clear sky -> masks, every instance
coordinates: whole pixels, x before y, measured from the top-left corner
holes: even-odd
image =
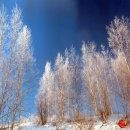
[[[63,52],[65,49],[70,47],[73,45],[78,52],[80,49],[82,40],[89,41],[95,41],[98,45],[103,44],[107,46],[107,40],[106,25],[109,25],[111,20],[113,20],[115,16],[125,16],[130,18],[130,0],[0,0],[0,4],[5,6],[9,14],[11,13],[11,9],[17,4],[22,10],[23,15],[23,22],[31,29],[32,35],[32,42],[34,50],[34,55],[36,59],[36,64],[38,72],[38,76],[36,80],[35,87],[33,88],[28,101],[29,107],[29,112],[32,113],[36,110],[34,103],[35,95],[37,91],[38,85],[38,81],[42,74],[44,70],[44,66],[47,61],[52,61],[52,64],[58,52],[64,53]]]

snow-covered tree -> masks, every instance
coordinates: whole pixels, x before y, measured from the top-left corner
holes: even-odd
[[[90,115],[92,114],[98,116],[102,122],[106,122],[109,116],[118,109],[119,111],[120,102],[126,113],[128,112],[128,106],[130,106],[129,96],[130,94],[130,85],[129,87],[130,81],[130,24],[128,19],[123,17],[120,19],[116,17],[108,28],[107,26],[109,47],[110,47],[112,51],[109,49],[105,49],[105,47],[101,45],[100,50],[96,48],[96,44],[92,42],[86,43],[84,42],[81,49],[83,55],[77,55],[75,50],[73,47],[69,50],[66,49],[64,55],[58,54],[55,61],[54,67],[52,70],[50,63],[47,62],[43,76],[40,81],[40,85],[39,94],[38,100],[40,105],[38,106],[45,106],[48,108],[42,107],[45,109],[39,109],[44,111],[46,115],[46,109],[50,116],[55,113],[55,115],[60,118],[57,118],[62,121],[66,119],[77,121],[85,120],[85,115]],[[122,101],[116,100],[118,96]],[[47,103],[49,105],[42,105]],[[117,106],[115,109],[115,104]]]
[[[112,104],[110,99],[110,95],[109,86],[107,79],[107,65],[108,63],[106,59],[105,55],[99,52],[96,52],[96,48],[95,44],[91,43],[88,45],[83,44],[82,48],[82,52],[83,70],[83,77],[84,83],[88,91],[88,93],[90,96],[91,104],[94,111],[97,116],[102,120],[106,122],[106,121],[108,117],[112,112]]]
[[[123,53],[125,62],[126,62],[128,71],[129,71],[129,75],[130,73],[130,23],[128,18],[123,17],[121,18],[115,17],[115,19],[111,22],[110,26],[107,27],[108,39],[109,45],[113,50],[117,52],[117,51],[121,51]]]
[[[73,92],[73,73],[74,75],[71,64],[70,65],[71,60],[70,57],[70,53],[66,48],[65,52],[64,61],[64,66],[63,70],[64,68],[65,84],[66,84],[65,88],[66,102],[67,102],[66,105],[67,109],[66,107],[67,113],[66,115],[69,120],[70,120],[70,119],[72,116],[72,111],[73,109],[72,102],[73,97],[74,99],[73,95],[74,97]]]
[[[83,92],[81,91],[83,91],[82,82],[81,66],[80,58],[79,55],[76,54],[76,52],[75,48],[71,47],[70,49],[69,56],[70,67],[72,84],[71,89],[72,89],[71,92],[72,90],[71,94],[72,92],[71,103],[71,109],[73,113],[74,120],[80,120],[80,111],[82,108],[80,107],[83,107],[82,104],[85,104],[83,101],[84,98],[85,100]]]
[[[53,95],[54,91],[53,93],[54,87],[54,74],[51,68],[51,63],[49,62],[47,62],[45,67],[45,71],[40,81],[40,88],[39,95],[42,96],[42,100],[46,100],[47,102],[47,106],[48,112],[47,110],[48,117],[49,119],[52,114],[51,111],[53,110],[51,109],[53,106],[52,107],[53,103],[53,97],[54,99]]]
[[[7,18],[6,9],[5,11],[4,6],[0,11],[0,98],[1,96],[0,105],[0,123],[6,123],[11,124],[11,128],[12,130],[14,126],[14,122],[19,119],[21,114],[23,110],[23,106],[24,98],[28,89],[29,88],[24,86],[28,86],[30,85],[28,81],[29,81],[32,76],[31,75],[32,70],[34,61],[33,54],[31,47],[31,33],[27,26],[23,24],[21,16],[21,11],[17,6],[12,10],[12,14],[9,18],[9,15],[7,20]]]
[[[66,97],[67,88],[66,84],[67,76],[69,76],[65,74],[67,74],[66,68],[67,68],[68,61],[67,60],[65,65],[64,58],[60,53],[58,53],[55,63],[55,79],[57,90],[58,96],[57,100],[57,104],[59,109],[59,113],[58,113],[60,117],[60,120],[64,121],[63,120],[65,117],[65,109],[66,101],[67,95]]]
[[[129,72],[127,68],[127,65],[125,61],[124,54],[123,56],[122,52],[118,52],[117,54],[117,58],[112,60],[112,64],[113,74],[112,76],[115,80],[113,82],[115,90],[115,98],[117,97],[121,97],[119,98],[118,99],[118,105],[119,107],[123,107],[124,112],[127,114],[128,114],[130,105],[130,99],[129,101],[130,97],[130,77]]]
[[[121,18],[115,17],[115,19],[111,22],[110,26],[107,27],[108,35],[108,39],[109,45],[112,49],[116,55],[115,59],[112,60],[112,66],[114,73],[114,74],[116,81],[117,81],[115,86],[117,91],[116,91],[118,95],[115,96],[119,96],[123,101],[121,102],[125,102],[123,106],[125,110],[126,113],[129,104],[130,107],[130,105],[129,100],[128,100],[130,92],[129,88],[130,88],[129,82],[130,80],[130,23],[128,18],[123,17]]]

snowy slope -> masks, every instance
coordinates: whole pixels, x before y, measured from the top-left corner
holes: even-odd
[[[102,124],[100,121],[95,122],[92,130],[130,130],[130,127],[128,127],[123,129],[119,128],[119,125],[118,127],[117,122],[120,121],[118,120],[122,118],[122,115],[117,115],[119,116],[114,115],[110,117],[108,123],[103,125]],[[35,123],[33,123],[37,120],[34,119],[34,116],[33,119],[27,119],[22,122],[20,126],[21,129],[20,130],[56,130],[56,126],[55,128],[51,123],[49,123],[43,126],[38,125]],[[60,130],[80,130],[77,124],[71,123],[72,124],[67,123],[63,123],[60,128],[63,128]],[[19,130],[19,128],[17,127],[16,126],[14,130]],[[83,129],[81,130],[88,130],[85,128]]]
[[[55,126],[54,128],[51,124],[49,124],[42,126],[37,125],[33,123],[29,123],[31,122],[24,124],[21,125],[21,130],[56,130]],[[127,128],[123,129],[119,128],[119,126],[114,123],[109,123],[102,126],[102,124],[100,123],[96,124],[95,124],[93,128],[93,130],[130,130],[130,128]],[[62,130],[81,130],[75,126],[76,125],[63,124],[62,126]],[[15,128],[15,130],[18,130],[18,128]],[[82,129],[85,130],[87,129]]]
[[[27,124],[23,124],[20,126],[20,130],[55,130],[55,128],[54,127],[50,125],[40,126],[33,123],[25,123]],[[14,130],[19,130],[19,128],[15,128]]]

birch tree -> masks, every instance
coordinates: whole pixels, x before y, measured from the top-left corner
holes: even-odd
[[[24,98],[28,89],[28,87],[25,88],[24,85],[29,86],[30,86],[28,82],[30,79],[34,61],[33,54],[31,47],[31,33],[27,26],[23,24],[21,17],[21,11],[17,6],[12,10],[12,14],[7,20],[7,17],[6,12],[4,8],[0,11],[0,18],[1,16],[0,23],[0,50],[1,48],[0,57],[0,61],[1,75],[0,79],[1,79],[0,87],[2,99],[1,102],[2,105],[0,113],[1,123],[11,124],[11,129],[13,129],[15,121],[19,119],[22,111],[24,111],[23,106]]]
[[[71,92],[72,90],[72,99],[71,104],[72,102],[72,106],[71,108],[73,113],[74,119],[75,121],[79,121],[81,117],[80,116],[80,111],[82,106],[83,108],[82,103],[85,104],[83,100],[85,99],[84,94],[81,92],[83,91],[82,84],[81,66],[80,57],[77,55],[76,54],[75,48],[71,47],[69,55],[70,66],[70,70],[72,78],[72,85],[71,90],[72,88]]]
[[[53,102],[52,98],[55,98],[53,97],[54,83],[54,74],[51,68],[51,63],[47,62],[45,67],[45,71],[40,81],[40,92],[41,94],[39,95],[42,95],[42,100],[46,100],[47,102],[47,113],[48,117],[47,117],[49,121],[51,114],[52,116],[51,110],[52,112],[52,106]]]
[[[116,88],[115,89],[115,96],[120,97],[120,99],[118,99],[118,103],[119,107],[123,107],[123,109],[126,115],[127,113],[128,115],[129,109],[128,109],[130,105],[130,94],[129,96],[130,92],[130,77],[129,72],[127,68],[127,65],[124,59],[124,55],[120,52],[118,52],[117,58],[112,60],[112,68],[114,72],[113,75],[114,78],[115,76],[114,80],[115,79],[114,83]]]
[[[72,89],[73,85],[72,87],[73,81],[73,72],[72,67],[70,63],[71,61],[70,57],[70,53],[66,48],[65,52],[64,61],[64,69],[63,67],[64,71],[65,84],[65,88],[66,102],[66,108],[67,106],[66,111],[67,109],[66,115],[68,119],[69,120],[73,120],[71,119],[72,115],[72,106],[73,108],[72,104],[73,92],[73,87]]]
[[[84,83],[90,95],[91,103],[94,111],[97,116],[104,122],[106,122],[108,118],[108,117],[112,112],[112,106],[110,98],[109,100],[110,94],[109,89],[109,85],[107,81],[107,77],[106,68],[108,63],[106,61],[105,56],[98,52],[96,52],[96,49],[95,44],[91,43],[89,44],[91,45],[87,45],[83,44],[82,49],[83,68],[83,73]]]
[[[57,103],[59,110],[59,116],[61,121],[63,121],[65,116],[65,104],[66,100],[65,91],[65,84],[66,86],[64,74],[65,73],[64,70],[64,61],[63,56],[59,53],[58,53],[55,63],[55,73],[56,79],[55,77],[56,81],[56,84],[58,91],[57,90],[58,95],[57,99]]]
[[[130,74],[130,23],[128,18],[124,17],[120,18],[116,17],[115,18],[111,23],[110,26],[107,26],[108,39],[109,45],[113,50],[115,52],[119,51],[123,53],[122,54],[125,56],[123,57],[125,62],[126,63],[129,74]]]
[[[119,87],[115,88],[118,90],[118,96],[126,103],[125,106],[125,113],[127,110],[127,105],[130,106],[130,102],[128,98],[129,98],[130,90],[129,91],[130,85],[129,86],[130,76],[130,23],[128,18],[124,17],[120,18],[116,17],[115,18],[111,23],[110,26],[107,27],[108,37],[109,46],[111,47],[114,52],[116,56],[112,63],[113,68],[115,77],[116,77],[117,85],[115,85]],[[124,108],[124,105],[123,106]]]

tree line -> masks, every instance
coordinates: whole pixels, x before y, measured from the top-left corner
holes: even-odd
[[[109,49],[107,49],[101,45],[100,49],[97,50],[96,43],[92,42],[85,43],[84,41],[81,48],[81,54],[77,54],[77,53],[74,47],[65,50],[64,54],[58,53],[53,66],[50,61],[46,63],[45,70],[39,82],[40,87],[36,96],[37,113],[40,123],[44,125],[47,121],[51,121],[54,119],[58,121],[77,121],[85,120],[89,116],[95,116],[99,118],[102,122],[107,122],[108,118],[114,113],[121,113],[123,108],[123,113],[129,114],[130,100],[130,23],[128,18],[123,17],[121,18],[116,17],[107,28]],[[25,109],[25,98],[28,93],[30,88],[32,85],[33,78],[35,77],[33,68],[35,64],[35,59],[33,55],[32,47],[31,43],[31,32],[29,28],[23,23],[21,10],[16,6],[12,11],[11,15],[7,15],[6,10],[4,7],[1,8],[0,13],[0,124],[6,124],[9,129],[13,130],[14,126],[16,122],[20,124],[20,120]]]
[[[44,72],[39,82],[40,87],[38,93],[36,97],[37,105],[37,111],[40,123],[44,125],[47,121],[51,121],[54,117],[58,121],[76,121],[85,120],[86,117],[91,115],[99,118],[102,122],[106,122],[111,115],[115,113],[122,113],[129,114],[130,100],[130,23],[128,18],[122,17],[121,18],[115,17],[115,18],[110,25],[106,27],[108,36],[108,41],[109,47],[107,50],[102,44],[98,50],[94,42],[83,43],[81,49],[81,55],[77,54],[75,48],[66,49],[63,55],[58,53],[53,66],[50,61],[46,63]]]

